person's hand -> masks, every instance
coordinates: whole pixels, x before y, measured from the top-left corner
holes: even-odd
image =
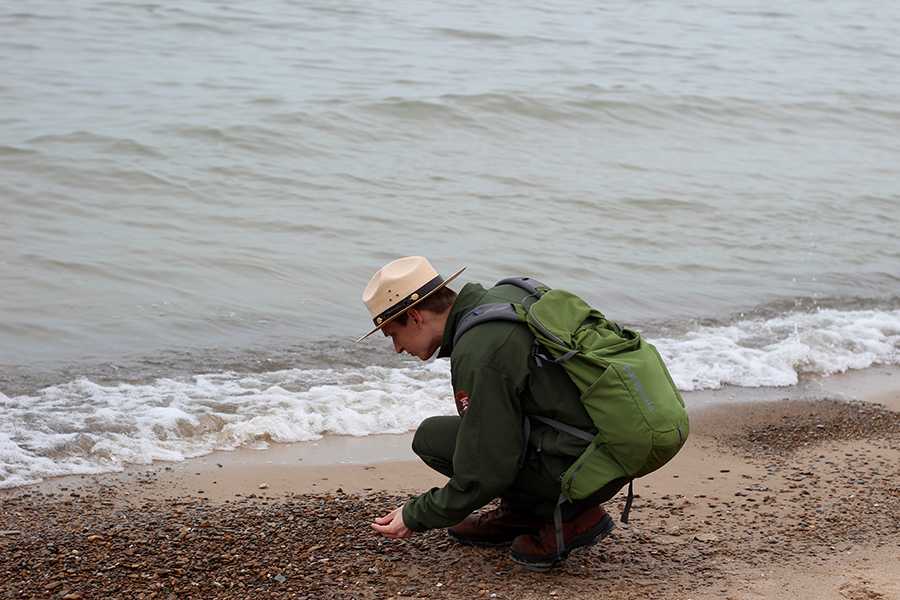
[[[388,538],[397,539],[409,537],[414,533],[404,523],[402,514],[403,505],[383,516],[375,519],[371,526],[375,531]]]

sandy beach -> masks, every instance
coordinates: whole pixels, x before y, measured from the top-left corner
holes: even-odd
[[[409,436],[379,436],[361,439],[326,439],[299,452],[297,445],[211,455],[185,463],[156,465],[112,475],[62,478],[3,492],[0,522],[0,596],[7,598],[383,598],[400,596],[430,598],[789,598],[874,600],[900,597],[900,383],[867,392],[862,400],[767,400],[712,404],[693,412],[690,442],[669,466],[637,482],[632,519],[597,546],[577,551],[560,567],[546,574],[529,573],[511,562],[504,549],[476,549],[453,544],[443,531],[432,531],[404,541],[386,541],[370,532],[369,522],[416,492],[444,482],[442,477],[407,457]],[[624,499],[618,497],[606,507],[618,519]]]

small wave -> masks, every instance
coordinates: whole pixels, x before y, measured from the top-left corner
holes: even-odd
[[[491,32],[460,29],[445,27],[438,27],[430,29],[431,31],[448,37],[457,38],[467,40],[494,41],[503,41],[508,39],[506,35]]]
[[[449,398],[449,365],[445,360],[408,368],[367,367],[362,369],[295,369],[247,375],[229,372],[196,376],[187,380],[161,379],[145,384],[101,385],[85,379],[43,389],[32,395],[8,397],[0,393],[0,488],[13,487],[57,475],[121,470],[125,464],[147,464],[155,460],[176,461],[243,446],[259,446],[261,442],[296,442],[316,439],[327,433],[358,436],[376,433],[402,433],[415,427],[426,415],[449,414],[454,410]]]
[[[159,129],[160,134],[170,135],[173,133],[188,139],[207,143],[222,144],[267,155],[274,154],[289,153],[295,155],[310,154],[319,150],[283,134],[283,132],[269,127],[241,125],[222,127],[183,125],[176,124]],[[249,174],[253,172],[245,169],[243,174]]]
[[[213,25],[207,22],[185,21],[175,22],[169,26],[177,30],[191,32],[197,32],[214,33],[226,35],[230,35],[234,32],[228,29]]]
[[[737,118],[795,119],[807,112],[811,118],[825,111],[840,115],[851,114],[846,108],[820,103],[776,104],[741,98],[712,98],[692,96],[640,96],[632,97],[613,95],[536,95],[524,92],[511,91],[500,93],[458,94],[445,94],[435,98],[414,99],[391,97],[362,105],[363,109],[413,120],[418,119],[440,119],[450,121],[461,121],[491,127],[497,116],[512,116],[545,122],[582,123],[589,121],[620,123],[643,127],[655,127],[666,120],[692,118],[699,122],[711,120],[731,123]]]
[[[0,157],[7,157],[26,156],[38,154],[37,151],[25,148],[21,148],[13,146],[0,145]]]
[[[601,118],[604,111],[617,106],[629,110],[642,111],[640,107],[614,101],[574,101],[559,97],[541,97],[511,92],[507,93],[489,93],[465,95],[457,94],[445,94],[433,99],[409,99],[393,97],[364,105],[364,109],[409,119],[439,119],[446,121],[481,125],[492,126],[495,116],[511,116],[553,122]]]
[[[627,208],[650,213],[669,214],[676,212],[696,213],[697,211],[712,210],[715,208],[708,203],[693,199],[686,199],[667,197],[653,197],[649,198],[642,198],[626,199],[622,202]]]
[[[768,19],[785,19],[796,18],[796,14],[777,11],[761,10],[757,11],[751,10],[724,10],[725,14],[740,16],[762,17]]]
[[[218,143],[236,141],[236,140],[227,135],[223,130],[215,127],[201,126],[182,126],[174,128],[174,132],[185,137],[207,142],[214,142]]]
[[[156,460],[177,461],[243,446],[312,440],[326,434],[361,435],[404,432],[412,429],[426,416],[452,413],[448,361],[398,366],[364,366],[373,357],[367,352],[362,357],[340,348],[325,356],[311,356],[309,349],[300,351],[295,360],[283,357],[278,361],[257,358],[234,361],[239,370],[180,377],[165,377],[137,383],[102,382],[83,378],[9,397],[0,393],[0,487],[13,487],[57,475],[121,470],[125,464],[146,464]],[[878,365],[900,365],[900,309],[798,308],[796,302],[793,310],[772,314],[775,304],[726,322],[697,323],[681,332],[647,336],[665,358],[676,385],[683,391],[717,388],[726,385],[747,387],[796,385],[803,374],[826,375]],[[249,368],[303,360],[336,366],[330,368],[310,367],[248,372]],[[186,355],[196,368],[205,359]],[[173,356],[159,361],[181,363],[180,356]]]
[[[447,27],[432,27],[430,32],[449,38],[478,42],[496,42],[531,45],[538,43],[546,43],[571,46],[576,45],[590,45],[587,40],[552,38],[541,36],[531,35],[511,34]]]
[[[270,96],[260,96],[252,98],[246,101],[250,104],[263,105],[280,105],[286,103],[284,99],[276,97]]]
[[[107,136],[80,130],[62,134],[51,134],[38,136],[28,139],[26,143],[38,146],[67,145],[79,145],[83,144],[97,146],[105,153],[113,155],[130,155],[145,158],[165,158],[165,155],[150,146],[141,143],[134,139]]]
[[[379,101],[362,105],[364,110],[380,113],[411,120],[418,120],[435,119],[460,121],[465,119],[464,115],[446,103],[439,100],[435,101],[411,99],[396,97],[389,97]]]
[[[61,20],[63,17],[52,15],[24,12],[19,12],[17,13],[12,13],[3,16],[4,19],[17,20]]]
[[[828,375],[880,365],[900,365],[900,311],[819,309],[812,312],[793,312],[774,317],[739,320],[731,324],[718,326],[701,326],[675,338],[660,338],[652,340],[666,359],[673,378],[681,390],[715,389],[725,385],[748,387],[796,385],[801,374]]]

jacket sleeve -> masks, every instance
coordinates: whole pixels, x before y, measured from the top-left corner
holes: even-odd
[[[443,488],[435,488],[409,501],[404,507],[403,514],[405,525],[415,531],[452,526],[503,493],[514,481],[518,472],[521,454],[524,450],[523,419],[520,401],[514,384],[509,377],[496,368],[483,365],[483,361],[470,357],[453,366],[453,388],[457,397],[468,395],[468,406],[462,415],[453,456],[453,476]]]

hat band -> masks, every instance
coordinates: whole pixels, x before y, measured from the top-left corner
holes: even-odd
[[[387,320],[395,316],[423,298],[444,283],[444,279],[439,275],[422,286],[403,300],[390,307],[373,319],[374,325],[379,326]]]

